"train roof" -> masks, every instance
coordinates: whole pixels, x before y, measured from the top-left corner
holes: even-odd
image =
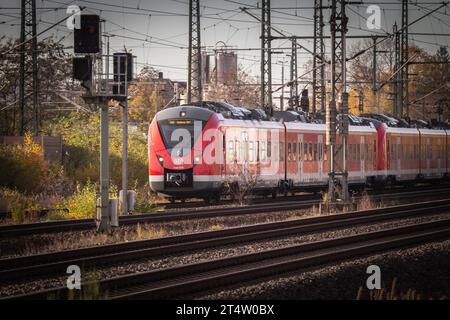
[[[446,130],[442,129],[434,129],[414,128],[406,128],[388,127],[386,131],[388,133],[400,134],[405,135],[418,135],[419,133],[423,135],[437,135],[441,136],[445,135],[450,134],[450,132]]]
[[[195,102],[188,104],[184,104],[180,106],[170,107],[163,110],[161,112],[175,108],[184,107],[195,107],[207,111],[221,115],[224,119],[235,120],[257,121],[272,122],[277,122],[281,121],[285,123],[323,124],[325,120],[324,114],[316,114],[315,117],[300,110],[289,109],[284,111],[274,111],[273,117],[269,117],[263,109],[253,109],[235,106],[223,101],[210,101],[205,101]],[[450,124],[446,123],[437,123],[431,124],[419,119],[409,119],[408,121],[388,115],[379,113],[363,113],[358,116],[351,114],[348,115],[350,125],[357,126],[369,126],[374,125],[377,129],[383,122],[389,129],[406,129],[406,131],[397,131],[407,134],[411,132],[407,130],[414,130],[417,128],[423,130],[427,129],[440,131],[445,130],[450,130]]]

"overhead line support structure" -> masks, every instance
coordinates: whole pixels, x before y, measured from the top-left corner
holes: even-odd
[[[189,0],[189,28],[188,61],[187,103],[202,101],[202,92],[201,65],[201,49],[200,26],[200,0]]]
[[[346,43],[347,23],[348,19],[345,13],[346,2],[343,0],[332,0],[332,5],[330,21],[331,45],[331,89],[330,100],[326,110],[326,142],[329,148],[329,158],[330,162],[329,175],[329,185],[328,200],[332,205],[339,199],[345,204],[349,202],[348,185],[347,156],[348,120],[348,95],[346,87]],[[339,108],[337,108],[337,100],[339,94],[340,98]]]
[[[270,0],[262,0],[261,5],[261,74],[260,103],[260,107],[264,110],[270,115],[273,115],[272,96],[272,86],[271,53],[271,21],[270,4]]]
[[[313,40],[314,44],[313,51],[313,82],[312,105],[312,113],[314,114],[319,110],[323,112],[325,109],[326,92],[325,83],[325,64],[321,62],[324,61],[324,56],[325,52],[324,41],[323,29],[324,25],[323,20],[322,4],[322,0],[315,0],[314,7],[314,31]],[[318,77],[320,79],[320,83],[318,86]]]
[[[21,22],[20,45],[20,76],[19,99],[19,117],[20,121],[19,126],[19,134],[23,135],[27,132],[31,131],[34,135],[38,135],[39,129],[38,91],[38,77],[37,48],[36,15],[36,0],[21,0]]]

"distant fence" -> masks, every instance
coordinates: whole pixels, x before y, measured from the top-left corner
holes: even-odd
[[[60,163],[62,162],[62,137],[60,136],[56,137],[52,136],[36,136],[32,138],[34,142],[40,145],[43,150],[45,160],[50,161],[56,161]],[[20,144],[24,144],[24,136],[0,136],[0,144],[9,145]]]

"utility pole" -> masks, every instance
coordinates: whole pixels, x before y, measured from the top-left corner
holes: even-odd
[[[202,90],[201,67],[201,56],[200,21],[200,0],[189,0],[189,36],[188,69],[187,98],[187,103],[202,101]]]
[[[315,0],[314,5],[314,34],[313,41],[314,45],[313,52],[313,86],[312,113],[315,114],[318,110],[322,111],[325,110],[325,102],[326,98],[325,85],[325,64],[323,63],[324,59],[324,44],[323,29],[324,25],[323,21],[322,0]],[[318,85],[318,75],[320,80],[320,85]]]
[[[24,135],[28,130],[32,130],[34,135],[38,135],[39,129],[38,91],[38,77],[37,54],[36,11],[36,0],[21,0],[21,14],[20,55],[20,76],[19,99],[20,119],[19,134]]]
[[[290,74],[290,99],[291,105],[295,110],[299,110],[299,98],[298,89],[297,68],[297,41],[294,37],[290,40],[292,41],[291,53]]]
[[[331,36],[331,94],[329,103],[326,114],[326,141],[329,148],[330,169],[329,174],[329,201],[334,204],[339,196],[345,205],[349,200],[348,187],[347,156],[348,118],[348,94],[346,90],[346,41],[347,23],[348,19],[345,13],[345,0],[332,0],[331,16],[330,20]],[[339,117],[337,117],[336,99],[339,93],[341,94],[341,101],[339,111]],[[340,139],[336,139],[338,131]]]
[[[401,68],[400,77],[400,96],[402,109],[400,109],[400,116],[402,118],[404,111],[407,117],[409,117],[408,80],[409,74],[409,70],[408,61],[409,57],[408,28],[408,0],[402,0],[402,18],[401,41],[401,59],[400,64]]]
[[[271,63],[271,21],[270,4],[270,0],[262,0],[261,5],[261,93],[260,100],[261,108],[266,111],[269,116],[273,116],[272,97],[272,86]]]

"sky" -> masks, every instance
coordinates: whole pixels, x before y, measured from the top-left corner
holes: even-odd
[[[67,16],[66,10],[69,5],[86,6],[85,12],[91,14],[99,14],[105,21],[104,31],[111,35],[110,42],[112,52],[121,51],[126,47],[136,56],[138,69],[148,65],[156,68],[164,72],[164,77],[185,81],[187,77],[188,13],[188,0],[166,0],[162,1],[150,0],[90,0],[86,1],[50,0],[36,0],[38,27],[38,33],[51,25]],[[258,78],[260,66],[260,51],[256,50],[260,45],[260,23],[240,9],[245,6],[258,17],[261,13],[256,0],[200,0],[201,12],[201,43],[209,52],[216,47],[222,47],[224,43],[231,48],[238,49],[238,65],[251,76]],[[357,35],[384,34],[392,31],[393,23],[401,24],[401,0],[368,1],[364,0],[361,4],[348,5],[349,28],[348,35]],[[313,0],[272,0],[272,25],[288,35],[313,36]],[[443,8],[410,27],[410,42],[434,54],[440,45],[450,47],[450,4]],[[0,38],[18,38],[20,34],[20,0],[2,0],[0,6]],[[276,84],[281,82],[281,65],[285,62],[285,77],[288,78],[290,46],[289,40],[276,40],[272,42],[272,48],[278,48],[272,58],[272,82]],[[413,21],[439,5],[437,0],[421,0],[412,2],[409,6],[409,22]],[[41,40],[52,35],[61,40],[68,47],[73,46],[73,31],[67,28],[65,21],[59,25],[38,37]],[[381,10],[381,29],[371,31],[366,24],[369,14],[365,11],[369,5],[378,5]],[[305,71],[303,65],[312,57],[304,50],[298,49],[299,76]],[[329,9],[324,9],[325,34],[329,34]],[[300,40],[299,44],[312,50],[312,40]],[[325,40],[326,52],[330,50],[329,39]],[[347,45],[351,46],[356,40],[349,40]],[[416,33],[431,33],[434,35],[420,35]],[[329,0],[323,0],[324,5],[328,5]]]

